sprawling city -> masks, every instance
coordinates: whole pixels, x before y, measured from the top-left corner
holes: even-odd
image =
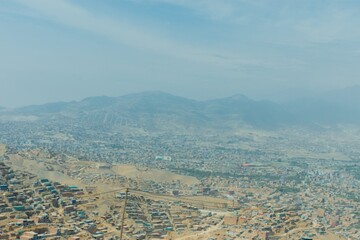
[[[352,0],[109,0],[2,0],[0,4],[0,240],[335,240],[360,240],[360,0]]]
[[[1,151],[1,239],[122,239],[140,239],[360,239],[360,148],[360,138],[357,132],[344,138],[330,131],[314,133],[290,130],[273,131],[244,129],[231,133],[192,133],[170,129],[165,132],[131,131],[128,125],[119,125],[117,131],[92,128],[83,121],[81,125],[65,123],[36,121],[4,121],[0,128],[2,146]]]

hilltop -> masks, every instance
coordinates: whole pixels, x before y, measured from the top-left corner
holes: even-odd
[[[50,119],[55,122],[68,120],[85,123],[89,126],[96,126],[101,125],[108,128],[115,128],[122,125],[126,125],[130,127],[141,128],[147,131],[155,131],[173,129],[183,130],[188,129],[196,130],[213,129],[218,129],[229,130],[240,127],[253,127],[265,129],[269,129],[292,125],[301,125],[304,123],[298,120],[293,114],[285,110],[281,105],[268,101],[257,101],[242,95],[237,95],[230,97],[205,101],[199,101],[185,98],[161,92],[146,92],[116,97],[109,97],[103,96],[86,98],[80,101],[52,103],[41,105],[37,105],[22,107],[6,113],[7,115],[33,117],[40,119]]]
[[[255,100],[241,94],[223,98],[201,101],[185,98],[162,92],[156,91],[131,94],[118,97],[99,96],[86,98],[80,101],[49,103],[41,105],[33,105],[10,110],[0,113],[0,118],[8,121],[51,120],[51,124],[61,124],[66,121],[75,124],[79,124],[88,129],[100,128],[104,130],[114,130],[122,128],[151,132],[166,131],[189,131],[193,132],[202,131],[227,131],[231,132],[237,129],[248,128],[268,130],[274,130],[284,128],[307,128],[313,130],[318,130],[325,126],[334,126],[344,124],[360,125],[360,87],[354,87],[328,92],[282,103],[278,103],[268,100]]]

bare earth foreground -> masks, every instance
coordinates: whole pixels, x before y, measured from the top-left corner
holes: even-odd
[[[197,184],[199,183],[199,180],[194,177],[189,176],[185,176],[169,172],[169,171],[160,170],[152,169],[140,170],[136,166],[132,165],[116,165],[112,167],[113,172],[122,176],[124,176],[130,178],[141,178],[145,180],[152,180],[156,182],[168,182],[179,181],[183,183],[188,185]]]
[[[144,168],[133,165],[115,165],[86,161],[82,161],[70,156],[52,154],[44,150],[8,151],[5,146],[0,145],[0,155],[4,160],[5,166],[9,166],[18,176],[23,176],[29,173],[37,177],[32,177],[28,180],[26,193],[41,193],[37,190],[44,187],[35,187],[36,180],[39,185],[46,178],[54,185],[77,190],[70,197],[68,192],[60,192],[60,197],[72,201],[77,200],[77,206],[69,205],[63,208],[50,208],[42,213],[52,213],[54,226],[59,226],[59,222],[68,228],[75,225],[76,235],[83,239],[93,239],[100,234],[105,239],[119,239],[119,228],[122,219],[121,214],[124,204],[124,192],[126,188],[130,189],[129,200],[126,207],[124,239],[165,239],[169,240],[234,239],[243,240],[247,239],[300,239],[304,234],[314,234],[315,229],[322,232],[321,227],[316,227],[317,222],[311,222],[303,219],[292,211],[282,212],[281,208],[275,210],[281,213],[269,212],[265,206],[255,204],[251,206],[245,204],[240,205],[224,194],[217,197],[206,195],[201,190],[208,188],[206,184],[202,184],[197,178],[178,174],[165,170]],[[291,226],[290,230],[276,232],[269,238],[262,229],[249,229],[242,227],[246,224],[256,224],[270,221],[265,218],[273,218],[279,216],[279,221],[284,221]],[[224,192],[234,191],[241,196],[258,196],[258,200],[263,200],[256,188],[224,187],[217,190]],[[314,240],[326,240],[345,239],[329,231],[313,237]],[[269,196],[273,190],[264,188],[263,197]],[[0,221],[0,225],[6,226],[10,223],[6,220]],[[0,214],[2,218],[8,217],[9,221],[13,222],[10,215]],[[21,192],[25,189],[19,186],[17,191]],[[64,214],[65,209],[74,213]],[[152,230],[145,231],[150,225]]]

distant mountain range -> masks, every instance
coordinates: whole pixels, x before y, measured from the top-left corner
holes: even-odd
[[[310,97],[300,99],[283,104],[284,107],[290,112],[309,121],[320,124],[331,124],[329,125],[338,124],[353,124],[360,125],[360,86],[355,86],[339,90],[332,91]]]
[[[208,129],[229,130],[245,126],[266,129],[273,129],[296,126],[309,127],[315,127],[323,125],[348,124],[360,125],[360,87],[354,87],[330,92],[315,96],[301,99],[281,104],[269,101],[259,101],[253,100],[243,95],[237,95],[230,97],[205,101],[198,101],[176,96],[162,92],[147,92],[127,95],[119,97],[109,97],[103,96],[86,98],[81,101],[63,102],[29,106],[7,111],[0,115],[10,115],[35,116],[39,119],[47,119],[63,121],[69,120],[90,126],[106,126],[112,128],[125,125],[151,130],[165,130],[170,128],[185,129]]]

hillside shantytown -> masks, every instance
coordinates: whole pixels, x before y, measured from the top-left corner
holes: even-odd
[[[360,240],[360,0],[318,0],[75,0],[0,0],[0,240],[301,240]]]
[[[241,136],[210,134],[205,137],[196,134],[162,135],[139,133],[124,133],[106,137],[100,133],[75,134],[76,127],[68,127],[66,132],[56,133],[55,128],[48,127],[42,131],[36,121],[22,127],[21,135],[9,134],[20,122],[4,123],[1,128],[3,141],[9,145],[2,145],[1,166],[1,239],[119,239],[123,219],[123,238],[129,239],[359,239],[359,152],[354,151],[356,142],[328,142],[330,135],[320,134],[312,139],[308,136],[286,131],[275,136],[265,131],[243,131]],[[287,137],[291,134],[298,134],[296,140]],[[125,202],[127,197],[124,219],[122,218]],[[39,138],[33,137],[36,130]]]

